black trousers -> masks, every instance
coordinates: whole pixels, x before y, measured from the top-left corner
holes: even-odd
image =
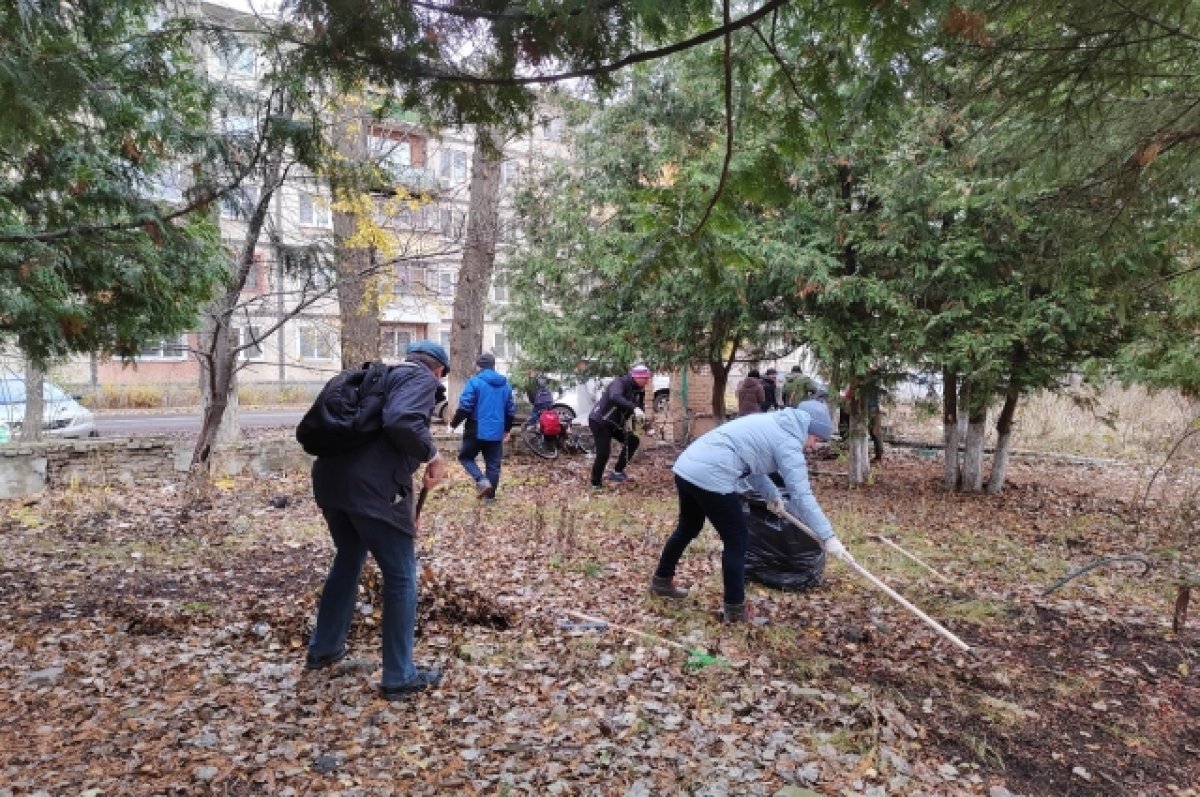
[[[622,448],[615,465],[615,471],[622,472],[640,445],[640,438],[630,431],[614,430],[607,422],[589,418],[589,427],[592,432],[595,443],[595,458],[591,473],[591,486],[601,486],[604,472],[611,454],[612,439],[622,443]]]

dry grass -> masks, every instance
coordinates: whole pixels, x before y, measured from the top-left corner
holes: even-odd
[[[1161,462],[1166,453],[1200,418],[1200,402],[1185,398],[1173,391],[1150,392],[1139,386],[1125,388],[1113,384],[1096,391],[1087,385],[1055,394],[1043,392],[1024,399],[1018,407],[1014,433],[1015,448],[1092,457],[1119,459],[1137,463]],[[915,404],[885,406],[885,423],[900,438],[940,442],[942,435],[940,405]],[[996,442],[995,420],[999,405],[991,409],[988,417],[987,446]]]

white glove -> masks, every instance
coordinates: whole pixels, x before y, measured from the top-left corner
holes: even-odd
[[[837,557],[849,562],[855,561],[842,542],[835,536],[833,536],[823,541],[824,551],[827,556]]]
[[[644,411],[640,408],[634,408],[634,416],[639,422],[644,421],[645,415]]]
[[[767,510],[773,514],[781,517],[785,510],[785,506],[782,500],[778,498],[770,500],[767,504]]]

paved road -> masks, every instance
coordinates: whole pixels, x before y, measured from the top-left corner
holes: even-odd
[[[199,432],[201,417],[199,411],[187,412],[118,414],[114,413],[97,413],[95,418],[97,431],[103,437],[148,435]],[[240,425],[246,429],[295,426],[303,415],[304,409],[286,409],[260,410],[242,408],[239,413]]]

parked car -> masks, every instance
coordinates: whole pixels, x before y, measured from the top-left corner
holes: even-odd
[[[48,380],[43,380],[43,435],[64,438],[96,437],[94,414],[79,403],[77,398],[65,392],[62,388]],[[16,375],[0,375],[0,422],[7,426],[12,437],[16,437],[20,432],[24,420],[26,408],[26,391],[24,378]]]
[[[903,378],[892,387],[889,391],[893,400],[902,403],[937,402],[941,400],[942,388],[942,375],[934,371],[908,371]]]

